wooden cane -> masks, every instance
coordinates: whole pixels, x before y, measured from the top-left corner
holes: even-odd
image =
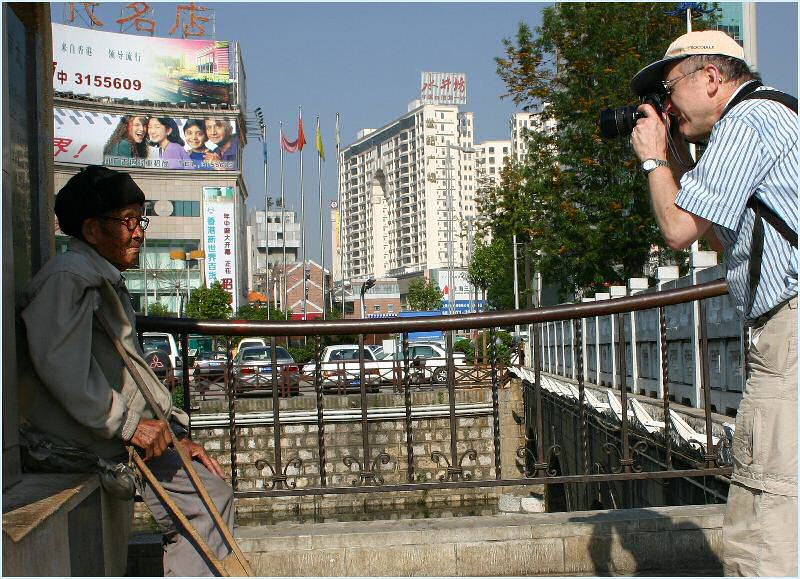
[[[253,572],[249,564],[209,495],[192,464],[192,459],[188,455],[183,445],[177,443],[172,445],[178,453],[188,474],[190,479],[213,519],[238,562],[237,567],[241,567],[246,576],[253,576]],[[159,420],[163,422],[169,432],[171,432],[168,421],[163,411],[156,401],[152,393],[141,377],[138,370],[132,363],[119,338],[115,336],[104,316],[99,312],[94,312],[104,330],[112,340],[128,371],[147,402]]]

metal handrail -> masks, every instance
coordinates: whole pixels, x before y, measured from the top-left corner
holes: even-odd
[[[420,317],[366,319],[273,321],[215,320],[198,320],[186,318],[166,318],[137,316],[137,326],[140,331],[164,331],[172,333],[197,333],[209,335],[250,336],[296,336],[362,334],[383,334],[435,330],[453,330],[483,328],[576,319],[650,309],[725,295],[729,291],[725,280],[716,280],[693,286],[595,302],[589,302],[523,310],[506,310],[485,313]]]

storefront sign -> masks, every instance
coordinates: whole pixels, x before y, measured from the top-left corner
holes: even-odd
[[[232,294],[232,307],[235,312],[238,308],[238,290],[237,286],[234,207],[235,203],[235,187],[204,187],[204,205],[203,209],[205,257],[205,277],[210,287],[215,281],[219,281],[224,289]]]

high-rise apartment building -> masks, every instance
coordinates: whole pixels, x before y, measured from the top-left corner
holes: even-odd
[[[541,117],[541,112],[536,111],[532,112],[517,112],[513,114],[510,120],[512,157],[516,161],[523,161],[527,153],[527,142],[525,138],[526,131],[534,131],[547,130],[549,133],[555,131],[556,121],[551,119],[543,123]]]
[[[450,253],[448,227],[452,227],[453,267],[465,267],[467,263],[467,238],[461,234],[464,223],[476,213],[476,183],[473,143],[473,113],[460,111],[456,105],[422,105],[415,100],[407,113],[379,129],[360,130],[356,141],[342,150],[340,159],[341,225],[343,232],[344,270],[338,279],[363,279],[370,276],[377,278],[399,276],[448,266]]]
[[[479,182],[484,178],[488,179],[494,184],[498,184],[500,180],[501,171],[511,158],[512,142],[509,140],[494,140],[483,142],[475,145],[476,155],[475,163],[476,165],[476,176]]]

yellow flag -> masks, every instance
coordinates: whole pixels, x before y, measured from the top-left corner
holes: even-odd
[[[325,161],[325,153],[324,146],[321,134],[319,119],[317,117],[316,136],[316,144],[319,155]]]

